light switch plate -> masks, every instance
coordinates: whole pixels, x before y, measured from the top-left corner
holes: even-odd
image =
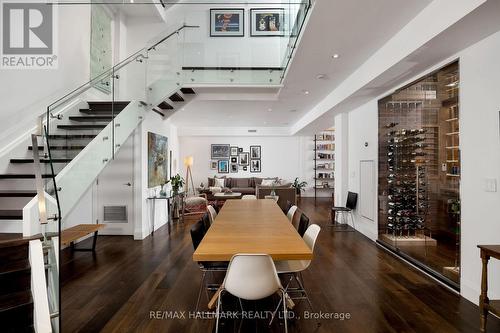
[[[484,180],[484,191],[487,192],[497,192],[497,180],[493,178],[487,178],[485,179]]]

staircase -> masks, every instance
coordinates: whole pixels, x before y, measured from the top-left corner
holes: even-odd
[[[28,257],[28,245],[29,239],[19,239],[17,240],[8,240],[0,241],[0,323],[2,332],[34,332],[33,325],[33,302],[31,292],[31,272]]]
[[[60,171],[101,131],[113,118],[111,108],[112,102],[87,102],[88,107],[79,110],[79,115],[69,116],[67,122],[63,124],[58,124],[56,133],[49,135],[50,147],[56,171]],[[9,222],[14,225],[12,231],[20,233],[22,230],[23,208],[36,194],[35,184],[34,161],[33,157],[12,157],[9,168],[14,172],[0,174],[0,195],[1,199],[0,210],[0,224]],[[40,161],[44,170],[42,177],[48,180],[51,176],[48,155],[43,145],[37,147],[42,153]],[[130,102],[114,102],[114,116],[118,115]],[[27,148],[27,156],[32,156],[33,148],[30,144]]]

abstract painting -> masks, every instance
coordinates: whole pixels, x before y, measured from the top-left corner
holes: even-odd
[[[149,132],[148,133],[148,187],[151,188],[157,186],[162,185],[166,183],[168,179],[168,138],[164,136]]]
[[[244,37],[244,9],[210,9],[210,37]]]

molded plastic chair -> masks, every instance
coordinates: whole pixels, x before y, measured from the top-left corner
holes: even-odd
[[[271,257],[266,254],[237,254],[232,257],[223,283],[221,287],[221,292],[218,299],[216,314],[216,333],[218,332],[219,322],[219,315],[222,302],[223,293],[227,292],[241,299],[248,300],[259,300],[270,296],[278,292],[281,294],[281,301],[283,305],[285,328],[285,332],[288,332],[287,327],[287,311],[285,299],[286,295],[276,271],[274,263]]]
[[[289,209],[287,213],[287,217],[290,221],[291,222],[292,222],[294,215],[296,212],[298,207],[296,205],[292,205]]]
[[[301,296],[295,297],[290,297],[293,299],[306,299],[313,313],[314,309],[303,284],[302,271],[306,270],[310,266],[311,260],[289,260],[287,261],[276,261],[275,264],[278,274],[292,274],[285,288],[285,293],[297,293]],[[315,224],[311,224],[307,229],[303,237],[304,241],[314,253],[315,244],[321,229],[319,225]],[[299,287],[294,289],[289,289],[292,279],[296,281]],[[280,305],[279,303],[274,313],[278,311]],[[270,324],[271,324],[273,319],[272,318]]]
[[[255,200],[258,198],[254,195],[243,195],[241,199],[244,200]]]
[[[215,220],[216,216],[217,218],[217,213],[214,207],[210,205],[208,206],[207,207],[210,219],[210,223],[213,224]]]

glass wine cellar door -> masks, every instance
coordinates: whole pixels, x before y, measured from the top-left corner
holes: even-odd
[[[460,281],[460,165],[459,132],[459,64],[454,62],[385,97],[379,101],[379,186],[378,201],[379,241],[401,255],[457,289]]]

